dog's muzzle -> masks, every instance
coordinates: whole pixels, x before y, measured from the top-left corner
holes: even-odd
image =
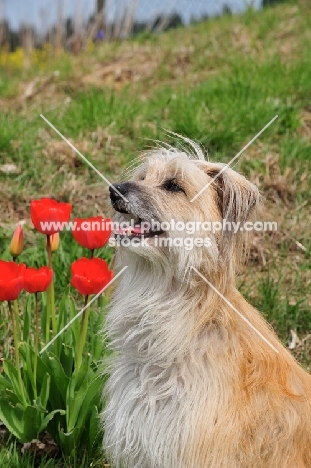
[[[127,197],[130,187],[129,188],[130,183],[118,183],[116,184],[111,184],[109,188],[110,195],[110,199],[113,207],[116,211],[123,213],[129,213]]]
[[[156,229],[154,230],[145,226],[146,220],[142,219],[137,213],[134,213],[130,203],[127,198],[131,190],[137,190],[137,186],[133,183],[129,182],[121,183],[112,184],[109,188],[110,193],[110,197],[113,208],[117,211],[121,213],[132,215],[134,222],[134,226],[130,228],[119,228],[114,234],[118,236],[134,237],[138,238],[147,237],[152,237],[163,234],[163,230]]]

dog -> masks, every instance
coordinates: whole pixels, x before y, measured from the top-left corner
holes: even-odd
[[[311,468],[311,377],[283,346],[259,312],[246,301],[235,287],[235,278],[247,251],[248,237],[246,230],[209,230],[208,235],[203,223],[220,223],[224,220],[241,225],[255,218],[261,205],[261,197],[257,188],[243,176],[226,165],[205,160],[203,152],[193,142],[194,152],[162,147],[149,152],[127,181],[110,186],[110,196],[117,224],[116,237],[119,241],[116,256],[115,271],[127,266],[126,270],[120,275],[106,319],[105,330],[112,351],[109,367],[109,376],[104,390],[105,408],[102,415],[104,430],[104,449],[113,467],[134,468]],[[202,241],[193,243],[193,248],[185,248],[189,234],[171,228],[171,219],[183,226],[195,222],[196,232],[191,236]],[[122,229],[122,223],[132,220],[132,227]],[[143,231],[141,224],[152,226]]]

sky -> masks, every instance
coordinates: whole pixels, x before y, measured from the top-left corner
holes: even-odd
[[[107,0],[107,9],[108,19],[111,20],[131,2],[136,12],[136,18],[139,20],[152,20],[157,14],[177,12],[182,16],[184,22],[188,23],[191,18],[199,18],[205,14],[212,16],[221,13],[222,9],[225,4],[229,6],[233,12],[242,11],[248,3],[259,9],[263,0]],[[0,17],[5,16],[9,21],[11,26],[16,30],[21,23],[27,23],[35,26],[41,31],[56,21],[58,0],[0,0]],[[96,0],[59,0],[65,19],[69,16],[86,18],[95,11]]]

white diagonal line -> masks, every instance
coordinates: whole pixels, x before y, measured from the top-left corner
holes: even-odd
[[[40,116],[57,134],[75,151],[92,169],[119,195],[124,201],[128,202],[128,201],[115,187],[86,157],[63,135],[61,133],[43,114],[40,114]]]
[[[204,191],[229,167],[253,142],[278,118],[278,115],[275,115],[275,117],[269,121],[269,123],[258,133],[253,138],[250,142],[246,145],[232,158],[230,162],[223,167],[216,176],[203,187],[190,201],[191,202],[195,201],[202,193]]]
[[[238,314],[240,318],[246,322],[250,328],[258,334],[264,342],[270,346],[276,353],[280,353],[279,352],[265,337],[260,331],[256,329],[248,319],[232,304],[209,282],[195,267],[191,266],[191,270],[192,268],[211,288],[225,301],[228,306]]]
[[[39,353],[40,354],[44,352],[64,331],[85,311],[87,307],[91,304],[109,287],[124,271],[127,267],[126,265],[105,287],[88,302],[60,331],[54,336],[52,340],[47,343]]]

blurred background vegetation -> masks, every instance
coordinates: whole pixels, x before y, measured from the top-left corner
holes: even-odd
[[[0,0],[0,27],[1,67],[14,68],[26,67],[34,64],[43,66],[48,59],[65,51],[76,54],[85,49],[89,50],[95,44],[102,41],[113,41],[119,39],[125,39],[141,33],[158,33],[183,25],[188,25],[208,18],[232,13],[250,8],[262,8],[282,0],[222,0],[215,2],[208,0],[187,0],[166,2],[162,0],[155,0],[151,3],[145,0],[119,0],[115,2],[110,0],[95,0],[88,2],[81,0],[54,0],[43,3],[39,0],[33,0],[26,3],[19,0]]]

